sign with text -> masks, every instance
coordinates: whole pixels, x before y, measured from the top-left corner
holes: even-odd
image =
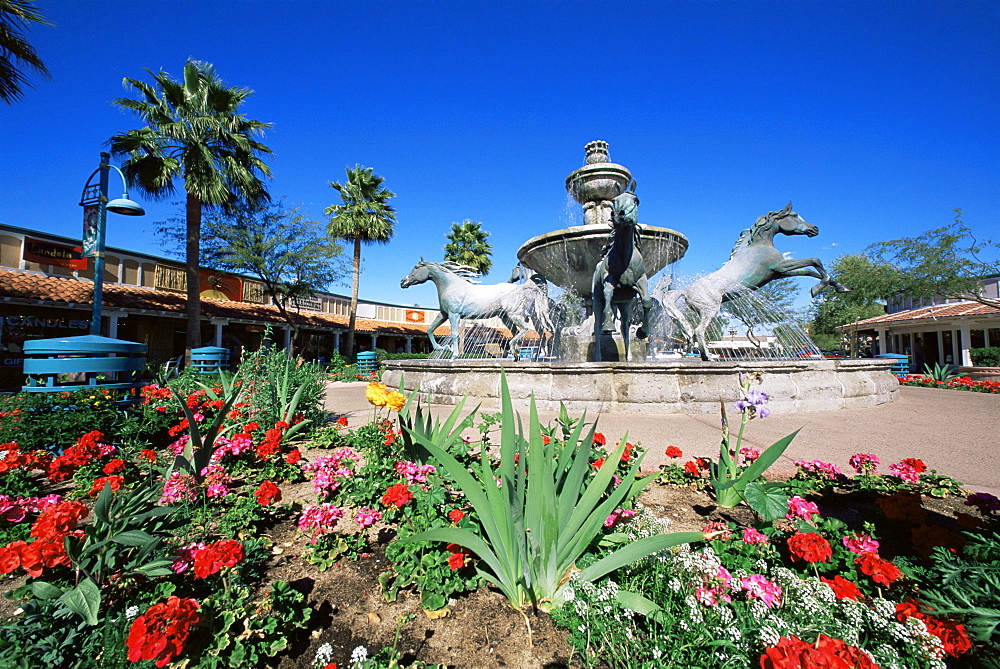
[[[54,265],[73,269],[84,270],[88,268],[88,260],[82,256],[82,247],[74,247],[25,237],[23,256],[24,260],[45,265]]]
[[[89,204],[84,206],[84,219],[83,238],[82,257],[86,258],[96,256],[98,252],[98,228],[99,208],[99,204]]]

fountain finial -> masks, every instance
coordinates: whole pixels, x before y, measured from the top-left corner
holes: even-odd
[[[599,163],[606,163],[610,162],[609,150],[609,146],[608,142],[601,140],[596,140],[585,145],[586,158],[585,165],[591,165]]]

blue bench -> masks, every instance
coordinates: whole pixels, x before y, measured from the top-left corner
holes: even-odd
[[[27,384],[21,388],[23,392],[57,392],[99,388],[134,392],[144,384],[139,378],[146,366],[147,345],[93,335],[55,339],[28,340],[24,344],[24,372],[27,377]],[[135,398],[126,398],[121,403],[133,402]]]
[[[909,362],[909,356],[904,354],[896,354],[891,353],[887,354],[878,354],[873,357],[883,359],[893,359],[894,361],[893,365],[890,370],[892,374],[899,376],[903,376],[910,373]]]

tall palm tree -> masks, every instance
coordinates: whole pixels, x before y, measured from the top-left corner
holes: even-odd
[[[451,232],[444,236],[450,241],[444,247],[445,254],[444,259],[473,267],[483,274],[487,274],[492,266],[492,246],[486,241],[490,233],[482,230],[482,224],[467,219],[461,223],[452,223]]]
[[[0,0],[0,102],[12,104],[22,98],[22,86],[30,85],[22,69],[29,69],[45,76],[49,76],[48,70],[33,47],[26,40],[24,34],[30,21],[49,26],[34,6],[34,0]]]
[[[164,199],[175,192],[174,181],[181,178],[186,196],[185,206],[187,285],[187,350],[201,346],[200,322],[199,259],[202,212],[205,207],[230,206],[237,202],[258,203],[270,200],[261,176],[270,176],[270,169],[259,156],[272,153],[269,148],[253,138],[270,128],[271,124],[247,119],[239,111],[240,104],[253,92],[249,88],[225,87],[211,64],[190,60],[186,63],[182,82],[175,80],[168,73],[147,71],[152,77],[152,84],[126,77],[122,83],[138,92],[138,99],[118,98],[115,104],[136,114],[146,127],[113,136],[109,141],[112,154],[125,158],[122,168],[129,181],[153,198]]]
[[[356,164],[354,168],[346,168],[347,179],[346,183],[330,182],[330,186],[339,192],[341,203],[326,207],[325,214],[332,217],[328,227],[328,233],[331,237],[353,241],[354,245],[351,300],[349,314],[349,327],[345,343],[345,349],[348,356],[353,356],[353,351],[358,299],[361,252],[361,244],[387,244],[392,237],[396,220],[394,208],[386,202],[396,195],[382,186],[384,178],[373,173],[373,169]]]

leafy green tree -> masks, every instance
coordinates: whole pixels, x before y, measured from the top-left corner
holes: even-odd
[[[152,84],[126,77],[122,83],[138,92],[138,99],[118,98],[115,104],[136,114],[146,127],[113,136],[110,141],[112,155],[125,158],[123,169],[129,182],[154,199],[163,199],[175,192],[174,181],[181,178],[185,194],[187,289],[187,350],[200,346],[199,252],[203,209],[218,206],[229,207],[240,201],[255,204],[270,200],[261,176],[270,177],[270,169],[261,158],[261,154],[271,154],[270,148],[253,138],[262,134],[271,124],[247,119],[239,109],[252,91],[246,88],[226,87],[211,64],[190,60],[185,64],[183,81],[174,80],[168,73],[147,71],[152,77]]]
[[[885,313],[885,297],[893,293],[897,285],[897,270],[889,263],[874,260],[864,255],[848,254],[839,257],[830,268],[831,274],[851,290],[841,294],[827,289],[812,305],[809,326],[809,336],[820,349],[831,350],[838,349],[844,337],[836,328]],[[852,355],[857,353],[857,332],[855,328],[848,333]]]
[[[969,300],[1000,308],[1000,299],[984,296],[980,279],[985,276],[1000,274],[1000,260],[997,256],[1000,245],[990,241],[979,241],[971,229],[963,222],[961,209],[955,209],[956,215],[952,224],[927,231],[915,237],[906,237],[870,245],[865,254],[874,262],[885,262],[895,269],[892,289],[883,296],[902,294],[915,299],[928,299],[936,296]]]
[[[48,77],[48,70],[33,47],[25,38],[25,33],[31,22],[49,25],[35,7],[35,0],[0,0],[0,101],[9,105],[17,101],[23,96],[22,87],[31,86],[23,70],[27,69]]]
[[[298,311],[297,300],[309,297],[346,276],[346,264],[342,247],[327,236],[321,222],[308,219],[295,208],[288,208],[279,202],[269,205],[238,204],[229,211],[217,210],[206,216],[204,242],[202,254],[205,264],[235,272],[253,275],[261,281],[269,298],[293,332],[293,349],[297,348],[301,331],[296,318]]]
[[[396,195],[383,186],[384,178],[373,173],[373,169],[356,164],[354,168],[346,168],[347,179],[346,183],[330,182],[330,186],[338,191],[342,202],[326,207],[325,214],[332,217],[327,229],[328,234],[333,238],[353,241],[352,291],[349,313],[349,326],[345,342],[345,349],[348,356],[353,356],[354,341],[356,321],[362,244],[387,244],[394,235],[395,210],[387,201]]]
[[[444,247],[444,261],[451,261],[475,268],[482,274],[487,274],[492,266],[491,256],[493,247],[486,241],[490,233],[483,230],[480,223],[467,219],[461,223],[452,223],[451,231],[445,235],[449,242]]]

